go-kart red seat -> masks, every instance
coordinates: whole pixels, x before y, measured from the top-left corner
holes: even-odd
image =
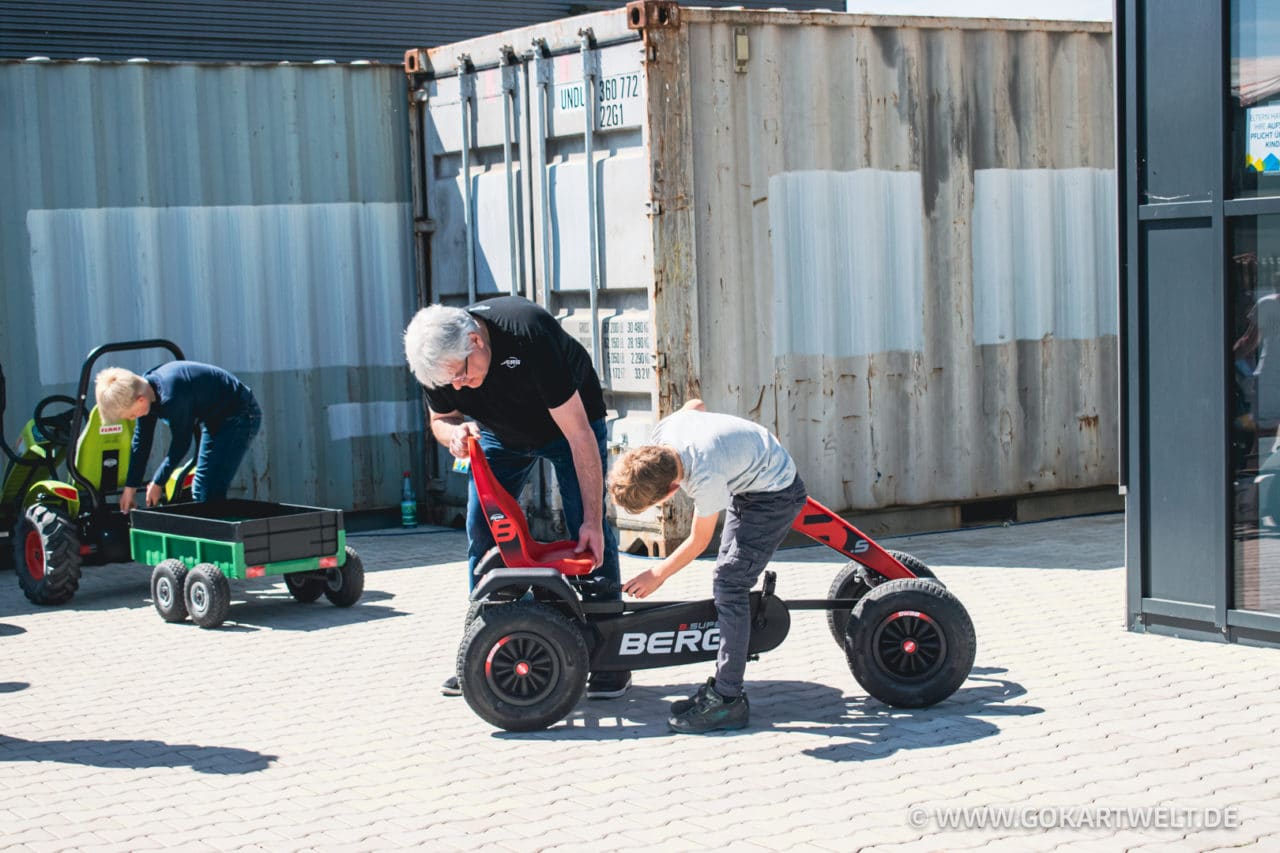
[[[577,576],[589,574],[594,569],[594,560],[589,553],[574,553],[578,542],[570,540],[547,543],[536,541],[530,533],[525,515],[518,503],[499,483],[491,470],[476,438],[469,435],[468,442],[471,471],[479,499],[490,529],[505,564],[511,568],[553,568],[566,575]]]

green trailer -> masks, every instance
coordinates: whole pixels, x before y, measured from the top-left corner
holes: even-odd
[[[151,582],[152,599],[164,621],[180,622],[189,617],[202,628],[219,627],[229,614],[231,580],[282,576],[291,595],[300,602],[312,602],[324,594],[334,606],[349,607],[361,598],[364,584],[363,564],[355,551],[346,544],[341,510],[237,499],[198,503],[188,503],[132,510],[130,544],[133,560],[154,566]]]

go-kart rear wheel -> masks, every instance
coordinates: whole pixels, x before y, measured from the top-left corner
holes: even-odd
[[[891,706],[911,708],[930,706],[951,696],[969,676],[975,656],[976,639],[972,621],[958,599],[942,586],[930,580],[902,579],[884,582],[869,591],[855,607],[847,629],[845,648],[849,666],[858,683],[873,697]]]
[[[60,508],[36,504],[28,509],[15,530],[14,543],[15,568],[19,583],[26,597],[36,605],[60,605],[70,600],[78,588],[81,572],[80,539],[75,522]]]
[[[184,598],[188,612],[193,622],[202,628],[216,628],[224,622],[229,612],[230,602],[230,589],[228,579],[217,566],[209,563],[201,563],[192,568],[187,575],[184,586]]]
[[[585,689],[590,656],[581,630],[567,616],[549,605],[532,601],[519,601],[511,604],[486,607],[475,616],[459,649],[457,667],[465,699],[474,712],[488,723],[511,732],[543,729],[563,719],[579,701]]]
[[[868,569],[857,562],[851,561],[843,567],[832,582],[828,595],[829,599],[851,599],[860,600],[867,592],[881,581],[870,583],[871,578],[876,576]],[[827,619],[830,632],[837,645],[843,648],[846,629],[851,613],[851,609],[827,610]],[[886,549],[889,554],[894,557],[918,577],[934,579],[939,585],[944,585],[922,561],[910,554],[901,551]]]
[[[161,562],[154,567],[151,579],[151,593],[155,608],[164,621],[173,623],[185,621],[188,615],[184,594],[185,580],[189,570],[183,561],[176,559],[169,559]]]
[[[315,601],[325,592],[327,584],[326,578],[307,572],[288,573],[283,576],[286,588],[294,599],[302,603],[310,603]]]
[[[327,570],[324,594],[333,605],[340,607],[349,607],[356,603],[362,595],[364,587],[364,571],[361,558],[351,546],[345,548],[346,562],[340,567],[335,567]]]

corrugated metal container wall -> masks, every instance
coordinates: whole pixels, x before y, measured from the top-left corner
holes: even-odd
[[[96,0],[3,0],[0,4],[0,58],[25,58],[38,55],[59,58],[97,57],[101,59],[206,60],[369,60],[398,63],[406,46],[434,46],[580,13],[619,7],[619,0],[587,0],[573,3],[544,0],[319,0],[113,0],[107,3]],[[843,9],[843,2],[818,0],[790,3],[774,0],[712,0],[702,5]]]
[[[547,303],[584,342],[597,345],[617,418],[610,427],[615,446],[643,439],[654,420],[695,395],[714,409],[749,417],[776,431],[795,456],[812,495],[838,512],[914,507],[1111,486],[1117,479],[1115,238],[1110,34],[1107,24],[875,17],[819,13],[715,11],[653,3],[409,55],[406,66],[427,107],[421,134],[429,154],[418,214],[435,220],[430,257],[431,297],[447,301],[468,299],[468,223],[474,222],[474,290],[481,295],[515,287]],[[687,525],[686,506],[658,519],[619,518],[623,528],[670,543]],[[593,76],[598,103],[584,107],[581,80]],[[524,52],[537,39],[535,54],[500,59],[504,45]],[[600,292],[591,296],[592,258],[599,258]],[[503,148],[506,125],[528,134]],[[585,110],[593,110],[596,132],[583,137]]]
[[[252,385],[264,409],[264,427],[234,485],[232,493],[351,509],[392,506],[399,500],[399,473],[420,455],[422,415],[398,342],[414,302],[404,77],[394,68],[333,66],[222,66],[26,62],[0,64],[0,184],[5,190],[0,212],[0,353],[9,383],[4,433],[12,438],[45,393],[73,393],[83,358],[91,348],[108,341],[163,337],[177,341],[189,358],[224,365]],[[162,352],[110,360],[140,370],[165,358]]]

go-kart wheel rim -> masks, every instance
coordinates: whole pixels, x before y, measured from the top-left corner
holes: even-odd
[[[32,530],[27,533],[24,545],[24,554],[27,571],[33,580],[38,581],[43,580],[45,572],[45,559],[43,539],[38,531]]]
[[[343,575],[341,569],[334,567],[326,570],[325,581],[328,589],[332,592],[336,593],[341,591],[343,587]]]
[[[524,706],[533,705],[553,693],[559,684],[561,673],[561,661],[554,649],[542,636],[527,632],[520,632],[504,636],[495,643],[485,660],[485,677],[496,698],[511,705]]]
[[[197,579],[195,582],[190,584],[189,603],[189,610],[195,616],[202,616],[207,612],[209,605],[209,591],[205,583]]]
[[[926,614],[910,610],[895,612],[883,620],[874,633],[872,647],[875,661],[885,671],[901,681],[920,681],[928,679],[940,668],[946,659],[947,644],[945,635],[937,624]]]
[[[173,585],[170,579],[166,577],[157,578],[155,595],[157,601],[163,608],[168,609],[173,606],[175,597]]]

